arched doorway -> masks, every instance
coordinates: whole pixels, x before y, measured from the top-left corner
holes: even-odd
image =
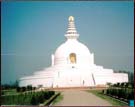
[[[76,54],[74,53],[72,53],[69,55],[70,61],[71,64],[75,64],[76,62]]]

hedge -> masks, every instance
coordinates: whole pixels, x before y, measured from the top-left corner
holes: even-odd
[[[105,92],[103,93],[109,95],[122,99],[121,98],[128,100],[130,100],[134,99],[134,89],[128,88],[110,88],[101,92]]]
[[[55,94],[55,92],[53,91],[42,91],[38,92],[33,92],[23,93],[15,95],[13,95],[1,96],[1,104],[4,105],[37,105],[44,102],[44,101],[48,100],[51,96]]]

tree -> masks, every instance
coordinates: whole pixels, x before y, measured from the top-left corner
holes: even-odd
[[[13,85],[14,89],[15,88],[19,87],[19,81],[17,79]]]
[[[107,81],[107,86],[111,87],[112,83],[108,82]]]
[[[120,86],[123,87],[124,87],[124,83],[121,83]]]
[[[28,85],[27,88],[28,91],[32,90],[32,85]]]
[[[26,91],[26,87],[22,87],[22,92]]]

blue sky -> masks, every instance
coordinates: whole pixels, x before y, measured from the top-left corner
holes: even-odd
[[[1,65],[2,67],[1,75],[2,77],[2,83],[12,83],[16,80],[26,75],[30,75],[34,72],[50,66],[51,64],[51,54],[54,53],[57,47],[67,39],[64,36],[68,26],[68,17],[72,14],[75,18],[75,22],[78,33],[80,34],[79,41],[85,44],[95,56],[95,63],[98,65],[102,65],[106,68],[111,68],[115,70],[122,70],[133,71],[134,67],[133,61],[134,55],[133,57],[134,46],[133,48],[134,39],[133,32],[134,34],[133,25],[133,2],[107,2],[105,1],[101,2],[97,1],[93,2],[82,2],[80,1],[66,2],[61,2],[2,2],[2,27],[1,34],[2,32],[1,41],[2,49],[1,47],[2,61]]]

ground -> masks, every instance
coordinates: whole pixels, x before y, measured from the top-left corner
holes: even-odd
[[[112,106],[109,102],[96,96],[95,95],[84,90],[63,90],[61,94],[63,95],[63,99],[59,102],[58,101],[55,105],[54,103],[54,106]]]

